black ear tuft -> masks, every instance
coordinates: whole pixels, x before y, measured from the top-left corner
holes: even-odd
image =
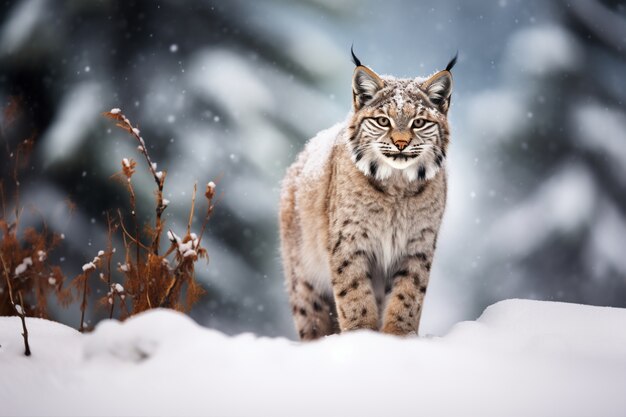
[[[362,66],[361,62],[356,56],[354,53],[353,49],[353,45],[352,43],[351,50],[352,60],[356,67],[361,66]]]
[[[450,72],[455,65],[457,61],[458,55],[458,50],[455,55],[447,65],[445,70],[449,72]]]

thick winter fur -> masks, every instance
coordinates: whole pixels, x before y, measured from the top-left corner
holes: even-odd
[[[397,79],[377,74],[357,60],[353,80],[353,109],[346,122],[319,134],[311,140],[288,171],[283,184],[280,209],[281,250],[294,319],[301,339],[310,340],[341,331],[360,329],[372,329],[398,335],[417,333],[439,229],[446,202],[446,180],[445,163],[449,140],[448,112],[452,84],[451,67],[425,79]]]

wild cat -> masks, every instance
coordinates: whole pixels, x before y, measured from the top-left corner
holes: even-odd
[[[449,141],[448,111],[450,104],[452,81],[451,70],[456,61],[456,55],[445,69],[427,78],[401,79],[376,74],[352,53],[355,68],[352,81],[353,107],[346,121],[320,133],[307,144],[287,173],[282,186],[280,209],[281,252],[295,325],[301,339],[308,340],[339,332],[358,329],[371,329],[397,335],[417,333],[440,225],[446,202],[447,183],[445,165]]]

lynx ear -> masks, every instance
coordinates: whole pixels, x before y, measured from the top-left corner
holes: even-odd
[[[443,114],[447,113],[449,107],[452,88],[452,75],[448,70],[444,70],[437,73],[431,77],[422,84],[422,88],[430,100]]]
[[[358,65],[354,71],[352,83],[354,109],[358,110],[371,100],[379,90],[383,88],[384,84],[380,77],[375,72],[364,66]]]

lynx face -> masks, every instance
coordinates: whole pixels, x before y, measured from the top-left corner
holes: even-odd
[[[394,175],[403,175],[408,181],[433,179],[445,161],[449,134],[447,119],[452,83],[451,73],[447,70],[441,71],[427,79],[397,79],[386,76],[379,76],[369,68],[359,65],[355,70],[353,78],[353,101],[354,113],[348,130],[349,144],[353,161],[364,174],[382,181]]]

